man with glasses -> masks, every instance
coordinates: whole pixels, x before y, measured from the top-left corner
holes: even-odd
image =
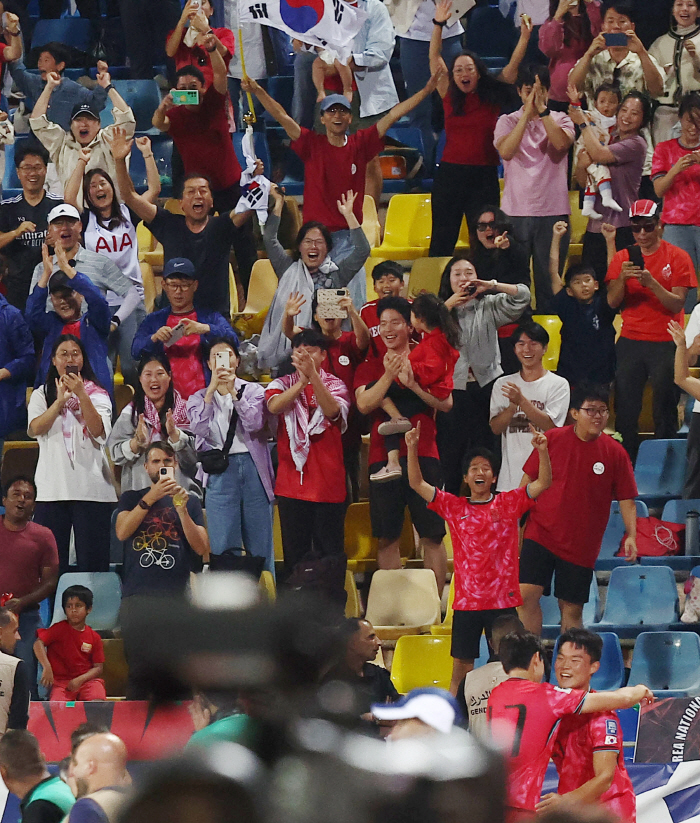
[[[675,320],[683,325],[683,309],[688,289],[698,287],[693,264],[687,252],[662,240],[658,205],[651,200],[637,200],[629,209],[635,245],[620,251],[613,257],[606,278],[608,285],[608,303],[614,308],[622,305],[622,332],[616,345],[617,359],[616,382],[616,425],[625,448],[634,461],[639,446],[638,423],[646,382],[651,381],[653,392],[653,413],[655,437],[666,439],[675,437],[677,432],[677,392],[673,378],[674,344],[667,330],[669,321]]]
[[[48,192],[44,189],[47,174],[48,152],[37,142],[32,140],[31,144],[21,143],[15,147],[14,160],[18,176],[22,189],[22,193],[10,199],[4,199],[0,204],[0,249],[8,262],[8,271],[4,281],[7,288],[7,299],[10,304],[23,311],[28,297],[34,269],[42,260],[42,247],[48,228],[48,216],[54,207],[62,203],[62,198]]]
[[[194,301],[199,284],[199,278],[192,262],[184,258],[172,258],[165,263],[162,276],[164,292],[170,303],[167,307],[147,315],[137,332],[132,345],[132,355],[136,361],[146,354],[166,354],[171,364],[173,386],[185,402],[194,393],[206,387],[211,379],[211,373],[203,350],[213,341],[226,341],[238,346],[237,335],[222,315],[217,312],[195,306]]]
[[[531,510],[525,529],[520,559],[520,589],[523,600],[520,616],[527,630],[539,635],[542,628],[541,595],[549,593],[554,575],[554,595],[558,598],[563,632],[581,626],[583,606],[588,600],[593,571],[609,516],[611,501],[618,500],[627,535],[624,546],[626,559],[633,563],[636,558],[636,484],[630,458],[619,443],[603,432],[608,420],[608,391],[593,384],[581,384],[573,393],[570,412],[575,425],[551,429],[546,433],[552,469],[553,484],[538,498],[536,507]],[[539,452],[534,450],[524,465],[521,486],[525,486],[539,475]]]

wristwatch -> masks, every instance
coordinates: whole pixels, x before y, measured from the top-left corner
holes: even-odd
[[[550,115],[551,113],[550,108],[546,107],[543,111],[539,113],[539,118],[544,118]]]
[[[138,506],[143,509],[143,510],[148,511],[150,510],[150,506],[146,503],[144,498],[141,498],[138,502]]]
[[[588,126],[588,123],[586,122],[582,122],[584,123],[579,124],[579,129],[582,130]]]
[[[443,28],[447,25],[447,21],[437,21],[437,20],[433,18],[432,23],[433,21],[433,24]]]

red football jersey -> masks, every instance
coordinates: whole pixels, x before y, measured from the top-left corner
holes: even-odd
[[[558,794],[569,793],[594,778],[593,754],[598,751],[614,751],[619,755],[612,785],[600,798],[600,802],[605,804],[625,823],[636,823],[636,802],[633,786],[624,764],[623,737],[618,717],[614,711],[566,717],[562,719],[552,756],[559,775]]]
[[[533,811],[540,799],[545,772],[554,747],[561,718],[579,712],[588,693],[581,690],[562,689],[547,683],[536,683],[520,678],[510,678],[494,688],[488,700],[487,716],[493,735],[500,744],[504,738],[511,752],[506,752],[508,776],[507,784],[506,805],[513,809]]]

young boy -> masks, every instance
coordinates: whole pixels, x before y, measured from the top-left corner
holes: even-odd
[[[616,365],[614,320],[617,310],[610,305],[605,288],[601,290],[593,268],[582,264],[568,266],[563,283],[559,271],[559,244],[568,227],[563,220],[554,224],[550,255],[550,272],[553,296],[550,306],[553,313],[558,315],[562,321],[561,336],[561,345],[557,374],[565,378],[573,387],[585,381],[609,387],[614,378]]]
[[[67,587],[62,596],[62,607],[67,618],[46,629],[38,629],[33,651],[44,669],[40,684],[51,688],[50,701],[83,701],[106,700],[105,684],[102,678],[104,655],[102,640],[98,634],[86,624],[86,618],[92,609],[93,595],[91,590],[81,585]]]
[[[369,301],[361,308],[360,315],[369,330],[371,342],[368,356],[383,357],[387,349],[379,334],[379,319],[377,315],[377,305],[380,299],[390,296],[399,297],[404,285],[404,268],[398,263],[394,261],[384,261],[374,267],[371,273],[375,291],[378,296],[376,300]]]
[[[519,521],[522,515],[533,506],[533,501],[551,485],[551,471],[546,437],[531,426],[533,434],[532,444],[540,456],[538,478],[525,487],[497,494],[493,494],[498,470],[497,459],[488,449],[478,448],[467,454],[464,461],[464,482],[469,488],[469,498],[460,498],[436,488],[423,480],[418,459],[419,425],[406,434],[408,478],[411,488],[427,502],[429,508],[444,518],[450,528],[454,550],[455,591],[452,642],[453,671],[450,692],[455,695],[461,681],[472,668],[479,652],[480,638],[483,630],[489,643],[494,620],[502,614],[515,614],[515,607],[521,605],[518,580],[519,569],[518,556]]]
[[[617,114],[621,101],[621,92],[619,87],[605,82],[596,90],[594,108],[584,114],[586,121],[579,128],[591,128],[601,144],[605,146],[609,144],[613,130],[617,128]],[[612,196],[610,169],[605,164],[591,163],[587,168],[587,181],[582,210],[584,216],[600,219],[602,216],[595,211],[594,207],[596,191],[600,194],[603,206],[619,213],[622,209]],[[580,95],[576,87],[570,84],[567,91],[572,106],[581,109]],[[582,134],[575,145],[575,161],[584,143]]]

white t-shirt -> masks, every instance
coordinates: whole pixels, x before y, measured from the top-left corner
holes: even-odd
[[[138,257],[138,250],[136,230],[127,207],[121,203],[120,209],[125,222],[120,223],[113,231],[99,224],[94,213],[90,211],[86,228],[84,232],[84,246],[89,250],[105,256],[111,260],[120,270],[137,288],[143,299],[144,293],[142,278]],[[108,290],[106,297],[110,307],[122,305],[123,298]]]
[[[464,696],[468,714],[469,731],[481,740],[485,741],[489,739],[486,713],[488,700],[492,690],[508,678],[500,661],[494,661],[471,671],[466,676],[464,687]]]
[[[547,370],[544,376],[535,381],[525,382],[520,373],[503,375],[495,381],[491,395],[490,412],[491,419],[508,407],[509,401],[502,391],[504,383],[513,383],[519,387],[524,397],[550,418],[556,426],[564,426],[569,407],[570,389],[567,380]],[[508,491],[518,487],[522,478],[524,464],[532,451],[532,437],[527,416],[518,409],[502,436],[502,464],[497,484],[497,491]]]
[[[690,347],[694,339],[700,332],[700,303],[694,307],[685,330],[686,342],[687,347]],[[700,401],[696,400],[693,407],[693,413],[700,413]]]
[[[414,19],[409,28],[402,37],[413,40],[430,42],[434,28],[433,19],[435,17],[436,5],[434,0],[422,0],[417,9]],[[459,19],[449,26],[444,26],[442,30],[442,38],[445,39],[449,37],[461,35],[464,31]]]
[[[35,478],[38,491],[36,500],[41,502],[74,500],[97,502],[116,502],[117,498],[106,453],[105,444],[111,430],[112,405],[108,395],[94,392],[90,399],[103,420],[104,436],[96,439],[83,435],[82,428],[76,418],[69,411],[68,418],[72,421],[71,439],[74,457],[72,463],[65,444],[61,414],[57,417],[48,432],[37,437],[39,445],[39,455]],[[28,407],[29,424],[47,410],[44,386],[32,392]]]

